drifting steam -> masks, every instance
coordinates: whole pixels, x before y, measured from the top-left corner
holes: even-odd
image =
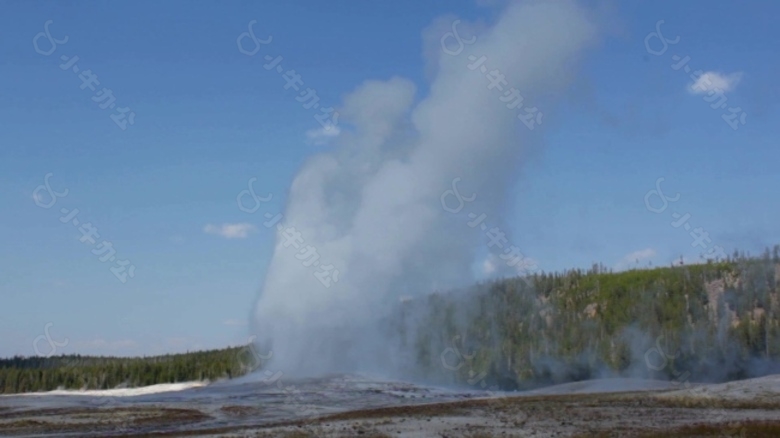
[[[426,97],[416,101],[416,86],[404,78],[366,81],[344,99],[339,121],[345,129],[336,141],[335,150],[311,157],[296,176],[291,186],[285,214],[288,226],[294,226],[302,240],[280,235],[254,315],[254,331],[264,348],[272,348],[274,365],[289,372],[304,374],[341,371],[372,370],[393,366],[394,352],[373,324],[403,297],[466,284],[473,281],[471,267],[480,253],[482,236],[464,226],[466,221],[442,209],[441,196],[455,178],[461,178],[460,190],[468,196],[478,194],[472,205],[490,215],[499,213],[525,146],[538,131],[531,132],[517,118],[518,112],[498,99],[513,86],[522,93],[526,107],[536,106],[544,113],[569,81],[572,65],[596,36],[596,28],[586,12],[573,1],[511,3],[492,26],[476,34],[476,40],[455,56],[438,50],[429,61],[436,69]],[[485,66],[506,75],[502,91],[490,89],[484,73],[466,66],[485,55]],[[306,266],[295,255],[309,245],[320,255],[319,267]],[[439,32],[425,31],[425,47],[440,46],[441,36],[450,29],[451,22]],[[323,271],[325,264],[339,270],[337,283],[331,274],[318,277],[313,274]],[[474,35],[463,22],[458,29],[469,42]],[[329,288],[321,280],[330,278]]]

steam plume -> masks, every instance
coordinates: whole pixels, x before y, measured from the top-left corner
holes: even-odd
[[[468,68],[470,55],[487,58],[488,71],[497,69],[506,76],[505,91],[514,86],[524,95],[526,105],[549,111],[554,99],[569,82],[572,65],[596,36],[596,26],[574,1],[517,2],[508,6],[493,25],[477,35],[477,41],[455,57],[439,51],[430,62],[438,67],[425,97],[416,102],[416,86],[407,79],[367,80],[344,99],[339,121],[344,129],[333,151],[310,157],[293,180],[285,213],[288,226],[294,226],[304,240],[301,249],[310,244],[321,255],[320,262],[339,270],[338,282],[327,288],[313,275],[319,270],[303,265],[292,245],[279,238],[256,309],[254,325],[258,339],[272,347],[275,366],[290,372],[307,373],[377,369],[392,362],[391,349],[372,324],[402,297],[473,282],[471,271],[483,237],[464,225],[467,220],[444,211],[439,198],[457,176],[464,194],[478,193],[474,208],[491,216],[499,212],[531,133],[517,118],[518,111],[508,109],[497,89],[488,89],[485,74]],[[426,32],[427,46],[438,44],[443,33]]]

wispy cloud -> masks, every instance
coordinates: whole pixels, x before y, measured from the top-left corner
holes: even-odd
[[[739,72],[726,75],[715,72],[706,72],[701,75],[691,86],[690,84],[688,91],[693,94],[702,94],[717,90],[718,89],[724,92],[732,91],[740,81],[743,73]]]
[[[538,269],[538,265],[536,261],[529,257],[524,257],[515,263],[511,264],[506,261],[514,262],[513,258],[505,260],[494,254],[489,254],[484,260],[481,265],[482,274],[486,277],[524,276],[532,273]]]
[[[657,255],[655,250],[651,248],[644,249],[632,252],[624,256],[614,267],[615,270],[622,270],[632,266],[632,265],[637,266],[643,261],[651,259]]]
[[[329,129],[324,128],[310,130],[306,132],[307,143],[318,146],[326,144],[334,138],[338,136],[341,132],[340,128],[334,126]]]
[[[485,259],[482,266],[483,274],[488,276],[494,274],[497,270],[497,268],[494,257],[493,258],[492,256]]]
[[[228,239],[240,239],[247,238],[251,232],[252,232],[256,229],[254,225],[247,223],[242,223],[230,224],[226,223],[227,224],[218,225],[208,224],[203,228],[205,233],[218,235]]]
[[[247,325],[246,321],[239,320],[235,319],[229,319],[224,321],[223,322],[224,325],[229,326],[242,327]]]

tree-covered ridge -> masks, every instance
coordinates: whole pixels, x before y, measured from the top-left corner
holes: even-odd
[[[759,257],[735,256],[724,261],[613,273],[598,265],[587,271],[573,270],[561,273],[541,273],[525,278],[510,278],[476,286],[456,293],[439,293],[403,304],[400,340],[427,378],[488,387],[514,388],[615,374],[667,378],[680,381],[724,380],[780,371],[776,365],[780,355],[780,295],[777,288],[780,275],[780,247]]]
[[[727,260],[705,264],[637,270],[614,273],[596,265],[589,269],[503,279],[462,290],[431,294],[422,299],[403,300],[395,314],[385,320],[388,337],[395,337],[401,357],[407,358],[409,375],[435,381],[507,389],[617,374],[672,379],[680,382],[731,379],[780,371],[780,289],[780,246],[760,257],[733,256]],[[63,389],[105,389],[158,384],[235,378],[251,371],[261,362],[251,347],[237,347],[220,350],[140,358],[70,356],[0,359],[0,394]]]
[[[233,378],[248,373],[254,365],[253,357],[248,347],[234,347],[226,349],[150,357],[134,358],[80,356],[76,355],[44,357],[16,357],[9,359],[0,359],[0,393],[13,393],[47,391],[58,389],[110,389],[120,387],[135,387],[166,383],[173,383],[195,381],[210,381]]]

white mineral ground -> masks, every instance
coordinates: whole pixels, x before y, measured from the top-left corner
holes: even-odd
[[[199,384],[158,385],[154,387],[103,391],[65,391],[0,397],[0,436],[171,436],[234,437],[485,437],[496,436],[533,437],[672,436],[780,436],[780,374],[720,384],[693,384],[687,388],[670,382],[617,378],[568,383],[525,392],[495,393],[418,385],[406,382],[386,381],[366,376],[340,375],[328,377],[286,381],[282,384],[248,380]]]

